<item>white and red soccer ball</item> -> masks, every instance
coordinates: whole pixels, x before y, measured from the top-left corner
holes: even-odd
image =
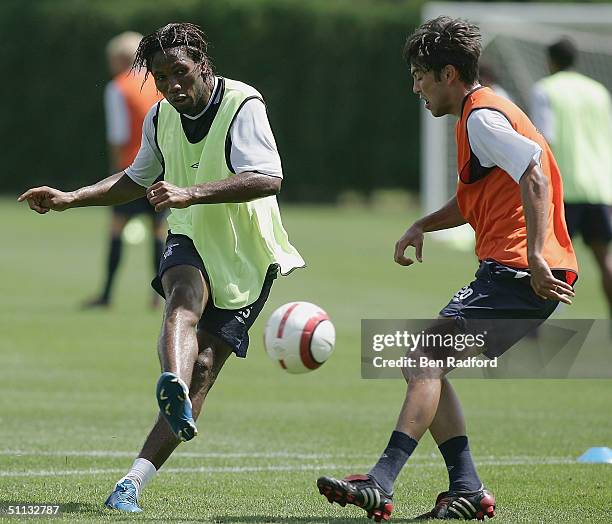
[[[314,304],[307,302],[293,302],[281,306],[272,313],[266,324],[264,332],[264,345],[268,355],[289,373],[299,374],[308,372],[318,368],[329,358],[333,350],[335,341],[335,329],[326,312]]]

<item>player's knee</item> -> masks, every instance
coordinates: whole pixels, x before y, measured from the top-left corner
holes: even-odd
[[[214,356],[213,351],[209,348],[207,348],[200,352],[194,364],[192,382],[192,388],[202,391],[208,391],[214,383],[218,374],[218,370],[214,364]]]
[[[199,352],[198,356],[194,365],[194,372],[201,376],[209,375],[212,372],[214,363],[212,350],[209,348],[204,349],[204,350]]]
[[[190,319],[192,324],[196,325],[202,313],[202,296],[189,284],[178,283],[173,285],[169,293],[166,294],[166,318],[172,318],[180,315],[181,317]]]
[[[438,365],[437,361],[431,359],[424,350],[417,350],[409,354],[411,364],[402,367],[402,374],[407,383],[413,380],[440,379],[444,377],[445,371],[445,367]]]

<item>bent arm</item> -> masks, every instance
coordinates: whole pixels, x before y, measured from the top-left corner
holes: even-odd
[[[184,208],[198,204],[237,203],[246,202],[260,198],[278,194],[280,190],[282,179],[278,177],[252,172],[243,172],[222,180],[213,181],[185,188],[178,187],[164,181],[157,182],[148,189],[146,193],[150,203],[154,206],[156,211],[160,211],[170,208]]]
[[[543,249],[546,237],[549,206],[549,181],[542,171],[538,163],[532,161],[519,182],[524,213],[526,222],[527,234],[527,252],[528,264],[531,275],[531,285],[537,295],[543,298],[557,300],[568,304],[572,303],[571,299],[575,294],[571,285],[565,281],[555,278],[543,255]]]
[[[273,195],[277,195],[280,191],[282,180],[281,178],[253,172],[244,172],[237,175],[229,177],[223,180],[216,181],[194,186],[192,189],[193,199],[192,204],[233,203],[244,202]]]
[[[418,227],[424,232],[431,232],[456,227],[466,223],[466,219],[462,216],[458,206],[456,195],[455,195],[442,207],[438,210],[416,221],[414,225]]]

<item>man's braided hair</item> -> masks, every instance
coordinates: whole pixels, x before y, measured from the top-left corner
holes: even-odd
[[[160,51],[165,52],[172,47],[182,47],[193,61],[199,65],[204,78],[210,78],[213,74],[212,64],[207,54],[208,43],[204,33],[199,26],[189,23],[170,23],[143,38],[138,47],[134,62],[133,69],[146,68],[146,77],[151,72],[152,60],[155,54]]]

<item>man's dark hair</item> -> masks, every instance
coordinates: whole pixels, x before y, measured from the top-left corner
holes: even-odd
[[[146,76],[151,70],[152,60],[155,54],[160,51],[164,52],[168,49],[175,47],[185,48],[186,53],[192,60],[200,65],[204,78],[213,75],[212,65],[207,53],[208,44],[204,33],[199,26],[189,23],[170,23],[143,38],[140,43],[135,57],[133,69],[146,68]]]
[[[576,61],[577,55],[577,48],[573,41],[569,37],[564,37],[548,47],[548,55],[552,63],[560,70],[564,70],[572,67]]]
[[[423,24],[408,38],[404,47],[403,55],[408,65],[424,71],[433,71],[436,79],[440,80],[441,70],[448,65],[452,65],[458,70],[461,80],[467,84],[473,84],[478,79],[478,63],[481,51],[481,34],[478,26],[461,19],[454,19],[444,15]]]

